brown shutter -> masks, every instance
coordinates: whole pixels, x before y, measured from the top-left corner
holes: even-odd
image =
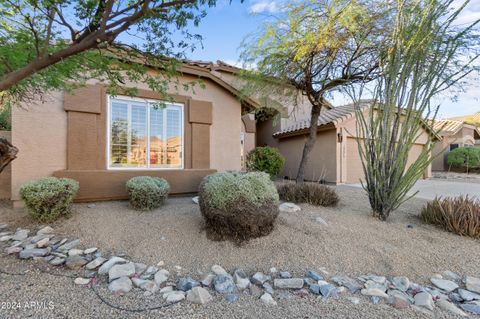
[[[203,168],[210,168],[210,127],[212,123],[212,103],[207,101],[191,100],[189,107],[189,121],[192,125],[191,146],[192,151],[191,155],[192,159],[192,168],[198,169]]]

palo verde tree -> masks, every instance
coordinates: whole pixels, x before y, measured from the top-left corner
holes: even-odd
[[[389,26],[381,3],[374,5],[374,1],[368,0],[306,0],[304,1],[294,1],[283,8],[278,19],[267,21],[259,33],[252,35],[243,42],[244,49],[241,55],[244,65],[253,66],[253,70],[245,72],[246,85],[243,90],[246,95],[259,97],[259,101],[269,101],[268,97],[275,99],[276,96],[289,97],[289,101],[284,102],[297,106],[299,94],[305,95],[311,105],[309,131],[295,181],[303,183],[309,155],[316,140],[319,115],[328,104],[327,99],[333,92],[341,91],[349,85],[371,81],[377,77],[379,42],[383,42],[383,32]]]
[[[365,88],[354,90],[352,96],[356,99],[357,131],[359,150],[365,175],[363,186],[367,193],[374,215],[385,221],[391,212],[411,196],[407,195],[415,183],[424,173],[436,155],[432,153],[434,144],[433,137],[430,136],[416,160],[409,159],[413,146],[421,140],[423,130],[436,119],[438,107],[432,104],[432,99],[459,84],[463,84],[465,76],[476,70],[474,62],[479,58],[480,39],[476,27],[479,21],[464,26],[456,22],[468,1],[456,11],[452,9],[453,0],[394,0],[391,9],[395,18],[392,22],[393,28],[388,35],[388,40],[382,50],[380,65],[380,77],[368,87],[369,93],[365,93]],[[372,106],[366,111],[358,100],[363,95],[373,96]]]
[[[42,0],[34,1],[12,0],[0,0],[0,103],[4,105],[27,101],[53,89],[70,90],[83,84],[90,78],[95,78],[105,83],[114,95],[119,86],[127,82],[144,82],[153,90],[168,98],[166,91],[169,83],[175,80],[176,70],[175,60],[183,57],[185,52],[194,48],[201,40],[200,36],[190,33],[187,27],[197,25],[205,13],[206,8],[215,5],[215,0],[138,0],[134,1],[112,0],[90,0],[84,1],[62,0]],[[0,151],[0,170],[14,158],[14,148],[9,151]],[[162,71],[157,75],[148,74],[146,65],[153,66]],[[126,93],[135,95],[135,87]],[[10,148],[3,139],[3,148]]]

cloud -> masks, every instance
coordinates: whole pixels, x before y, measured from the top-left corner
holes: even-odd
[[[261,0],[252,4],[249,9],[250,13],[258,14],[261,13],[275,13],[279,11],[280,9],[278,4],[277,1],[273,0]]]
[[[456,24],[468,24],[472,23],[477,20],[480,19],[480,2],[475,1],[471,1],[463,10],[459,16],[456,22]],[[452,8],[455,9],[459,9],[463,4],[466,0],[455,0],[452,4]]]

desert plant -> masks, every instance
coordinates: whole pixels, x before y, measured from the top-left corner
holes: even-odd
[[[432,201],[427,203],[422,210],[421,215],[421,219],[426,223],[436,225],[441,227],[448,231],[464,236],[468,236],[476,238],[480,238],[480,200],[473,198],[460,196],[455,198],[436,198]]]
[[[391,22],[393,28],[387,32],[387,44],[377,48],[380,52],[379,72],[380,76],[368,86],[352,87],[351,94],[355,102],[356,116],[356,132],[360,155],[365,175],[362,184],[367,193],[374,216],[386,221],[390,213],[415,194],[408,194],[417,180],[422,177],[435,157],[434,149],[436,137],[429,128],[429,123],[435,120],[438,110],[433,98],[448,90],[462,85],[464,77],[476,69],[474,62],[480,55],[480,49],[476,25],[479,21],[464,25],[459,23],[458,18],[468,1],[464,1],[462,6],[452,10],[453,0],[431,0],[426,1],[404,0],[386,2],[394,16]],[[423,129],[428,131],[427,140],[413,162],[409,160],[409,154],[422,135]],[[372,101],[366,110],[361,100],[364,95]]]
[[[339,198],[335,190],[330,187],[321,184],[304,182],[306,183],[282,182],[277,185],[277,189],[281,200],[297,203],[308,203],[317,206],[335,206],[338,204]]]
[[[207,237],[213,240],[230,240],[239,242],[269,234],[274,229],[274,223],[279,212],[278,203],[278,193],[268,174],[261,172],[223,172],[213,174],[204,178],[199,189],[199,205],[206,224]]]
[[[38,180],[26,183],[20,189],[20,193],[21,197],[33,218],[41,222],[47,222],[55,220],[59,217],[67,215],[70,213],[71,204],[75,195],[79,188],[79,183],[74,180],[66,178],[45,177]]]
[[[257,147],[248,153],[246,160],[246,166],[248,171],[260,171],[264,172],[268,174],[273,178],[279,174],[283,168],[285,161],[284,157],[280,153],[277,148],[265,146],[266,147]]]
[[[472,147],[460,147],[462,148],[457,148],[449,152],[447,160],[448,165],[455,168],[459,168],[463,169],[467,171],[474,169],[480,168],[480,149]]]
[[[165,179],[156,177],[144,176],[138,176],[132,178],[127,181],[126,186],[131,206],[135,209],[142,210],[151,210],[160,207],[164,203],[168,196],[170,189],[170,185]]]

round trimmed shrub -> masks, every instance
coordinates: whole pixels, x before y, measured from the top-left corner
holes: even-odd
[[[455,168],[468,169],[473,169],[480,168],[480,149],[472,147],[461,147],[453,150],[448,154],[447,163],[451,166]]]
[[[41,222],[49,222],[55,220],[61,216],[69,215],[72,201],[79,188],[79,183],[72,179],[67,178],[45,177],[38,180],[29,182],[23,185],[20,189],[20,195],[31,215],[35,219]]]
[[[134,209],[141,210],[151,210],[160,207],[164,203],[168,196],[170,189],[170,185],[165,179],[156,177],[144,176],[136,176],[127,181],[126,186],[129,197],[130,204]]]
[[[199,189],[199,205],[206,224],[207,237],[213,240],[229,240],[240,242],[269,234],[273,230],[275,221],[279,213],[279,197],[275,186],[268,174],[261,172],[250,172],[246,173],[236,172],[224,172],[212,174],[204,178]]]
[[[248,153],[246,157],[246,167],[248,171],[259,171],[264,172],[268,174],[273,178],[279,174],[283,168],[285,161],[284,157],[280,153],[277,148],[265,146],[266,147],[257,147]]]

